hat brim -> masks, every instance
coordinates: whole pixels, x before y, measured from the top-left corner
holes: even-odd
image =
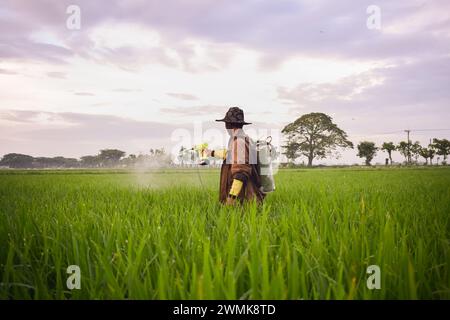
[[[214,121],[221,122],[232,123],[246,125],[252,124],[253,123],[244,122],[246,121],[240,122],[233,121],[228,121],[225,119],[217,119]]]

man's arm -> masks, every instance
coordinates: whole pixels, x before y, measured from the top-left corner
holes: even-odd
[[[232,152],[231,157],[227,157],[231,162],[231,174],[233,181],[229,193],[229,197],[234,199],[238,197],[245,185],[249,179],[252,171],[252,167],[249,163],[249,145],[247,140],[241,138],[237,138],[239,139],[234,139],[231,152]]]
[[[227,149],[219,149],[215,150],[208,150],[211,157],[222,159],[224,160],[226,157],[227,153]]]

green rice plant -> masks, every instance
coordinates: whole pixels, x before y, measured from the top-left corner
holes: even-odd
[[[419,168],[383,169],[281,169],[276,178],[277,190],[268,196],[262,206],[251,204],[241,207],[224,207],[218,203],[218,170],[168,170],[141,172],[114,170],[48,170],[0,171],[0,299],[15,299],[450,299],[449,262],[450,170],[446,168]],[[79,265],[81,272],[81,289],[69,290],[66,285],[68,265]],[[368,278],[367,269],[369,265],[379,265],[381,272],[381,289],[370,290],[366,284]]]

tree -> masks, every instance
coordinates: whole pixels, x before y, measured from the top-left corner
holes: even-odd
[[[287,141],[286,145],[282,146],[284,150],[283,154],[285,155],[288,160],[289,163],[291,163],[295,161],[298,157],[299,156],[298,152],[299,148],[298,143],[290,141]]]
[[[77,159],[73,158],[67,158],[60,156],[56,157],[52,157],[54,158],[46,157],[40,157],[34,158],[33,167],[40,168],[71,168],[78,167],[79,163]]]
[[[425,157],[426,163],[425,162],[426,166],[428,163],[428,159],[430,159],[430,165],[432,165],[432,161],[436,153],[436,151],[433,144],[429,144],[428,147],[429,148],[423,148],[420,150],[420,154],[424,159]]]
[[[120,162],[123,166],[127,167],[131,167],[135,166],[136,162],[137,162],[137,158],[135,154],[130,154],[129,156],[120,160]]]
[[[434,164],[432,162],[432,161],[436,153],[436,151],[431,144],[428,149],[429,149],[429,153],[430,165]]]
[[[332,122],[332,118],[324,113],[310,113],[302,116],[293,122],[284,127],[282,131],[283,134],[287,135],[288,141],[295,144],[295,148],[298,153],[308,158],[308,166],[312,166],[313,159],[317,158],[321,159],[332,153],[337,147],[348,148],[346,147],[353,148],[352,142],[347,139],[347,134]]]
[[[29,168],[33,167],[33,164],[34,158],[31,156],[23,154],[11,153],[4,155],[1,161],[0,160],[0,165],[5,166],[12,168]]]
[[[419,151],[421,157],[422,156],[425,160],[425,165],[428,165],[428,160],[432,155],[433,150],[432,149],[423,147],[422,149],[421,147],[420,153]]]
[[[53,158],[47,157],[35,157],[33,163],[33,167],[38,168],[46,168],[57,167],[57,160],[56,162]]]
[[[422,148],[419,141],[416,141],[415,143],[410,146],[410,155],[414,156],[415,162],[417,164],[419,156],[420,156],[420,152]]]
[[[381,149],[382,150],[387,152],[389,157],[390,163],[392,166],[392,151],[395,151],[396,149],[396,147],[393,142],[384,142]]]
[[[125,154],[125,152],[120,150],[114,149],[102,149],[104,150],[100,150],[100,154],[98,156],[100,160],[102,166],[112,166],[117,165],[119,161]]]
[[[366,158],[365,163],[368,166],[370,166],[373,159],[377,152],[378,148],[376,147],[374,142],[364,141],[359,143],[357,147],[358,149],[358,157],[365,158]]]
[[[445,166],[447,158],[447,157],[450,153],[450,141],[446,139],[440,139],[434,138],[433,141],[433,146],[436,151],[436,154],[439,155],[443,156],[443,162],[442,162]]]
[[[83,156],[80,158],[82,167],[98,167],[100,163],[100,160],[98,156],[86,155],[88,156]]]
[[[411,141],[406,142],[402,140],[396,148],[400,153],[402,155],[405,157],[405,161],[408,165],[411,153],[410,151],[412,146]]]
[[[172,165],[173,165],[170,155],[166,154],[164,148],[160,148],[162,149],[150,149],[150,154],[146,155],[142,154],[138,155],[138,156],[135,163],[137,167],[146,168],[157,168],[168,167]],[[185,149],[183,148],[183,150],[187,150]]]

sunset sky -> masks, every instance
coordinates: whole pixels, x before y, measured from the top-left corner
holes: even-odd
[[[41,156],[58,156],[76,157],[94,153],[103,148],[118,148],[130,153],[147,152],[151,148],[164,146],[168,151],[173,147],[172,134],[177,129],[193,130],[194,122],[201,122],[203,128],[223,128],[213,120],[223,117],[229,106],[239,106],[245,110],[246,120],[255,124],[253,128],[278,129],[308,112],[324,112],[330,115],[355,144],[362,140],[398,142],[407,139],[403,129],[411,129],[411,139],[426,145],[432,137],[450,138],[450,4],[449,0],[367,1],[280,0],[264,1],[251,0],[131,1],[0,0],[0,156],[12,152]],[[374,4],[381,9],[381,30],[367,28],[367,7]],[[81,10],[81,29],[67,29],[68,5],[78,5]],[[345,152],[338,162],[361,163],[354,150]],[[383,162],[386,155],[380,152],[374,161]]]

